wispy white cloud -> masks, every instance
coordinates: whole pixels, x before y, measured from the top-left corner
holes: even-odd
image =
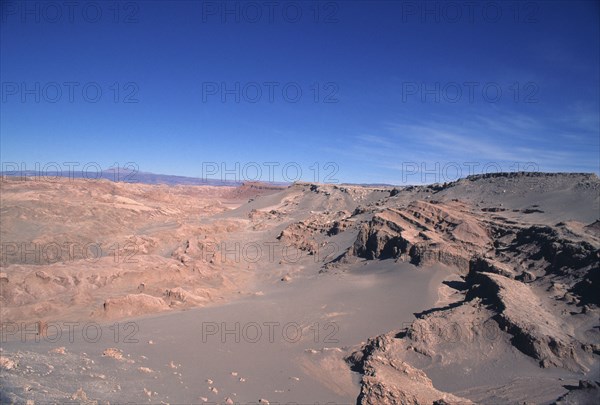
[[[589,115],[583,118],[576,114],[555,119],[549,119],[545,122],[530,116],[518,113],[494,116],[474,115],[467,123],[455,124],[456,120],[451,117],[444,121],[440,116],[427,122],[385,123],[377,134],[363,134],[355,136],[350,146],[339,153],[377,171],[385,172],[384,177],[389,178],[389,170],[400,176],[408,162],[422,164],[427,168],[433,168],[437,164],[478,162],[482,165],[495,163],[504,170],[515,170],[520,164],[535,163],[528,168],[536,167],[544,171],[598,171],[599,158],[580,148],[567,148],[556,143],[556,136],[574,137],[594,143],[586,130],[593,129],[596,119],[594,115]],[[582,132],[569,132],[562,128],[558,121],[562,123],[569,121],[577,123]]]

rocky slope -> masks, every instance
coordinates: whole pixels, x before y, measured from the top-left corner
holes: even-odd
[[[406,195],[402,203],[389,207],[390,198],[385,208],[374,210],[372,218],[362,224],[354,244],[332,264],[337,267],[344,263],[362,259],[408,261],[416,265],[438,262],[451,266],[464,280],[454,284],[455,299],[446,305],[421,313],[408,328],[374,338],[347,360],[363,373],[362,390],[358,403],[433,403],[437,401],[460,402],[464,399],[448,398],[432,389],[425,375],[413,370],[411,364],[424,364],[424,358],[437,361],[437,369],[469,363],[476,369],[483,364],[501,360],[506,351],[515,349],[535,360],[541,368],[560,368],[597,378],[600,355],[599,309],[598,304],[600,245],[596,222],[584,223],[572,219],[597,217],[599,181],[595,175],[537,175],[522,174],[478,176],[433,189],[429,187],[411,188],[408,192],[420,199],[413,201]],[[564,200],[566,189],[580,198],[571,216],[564,215],[564,206],[554,218],[552,208],[558,205],[549,195]],[[502,195],[508,193],[519,198],[496,199],[495,206],[489,206],[488,197],[498,190],[498,183],[502,183]],[[407,373],[415,375],[410,384],[398,384]],[[464,198],[458,201],[459,189],[464,189]],[[479,196],[467,193],[475,187]]]

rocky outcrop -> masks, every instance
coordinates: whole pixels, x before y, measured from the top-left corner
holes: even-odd
[[[590,243],[584,240],[579,240],[564,237],[564,233],[560,229],[554,229],[549,226],[542,226],[534,225],[518,231],[514,241],[510,246],[510,250],[528,254],[527,260],[538,260],[542,259],[547,262],[546,271],[563,275],[597,264],[600,257],[600,251]]]
[[[394,354],[396,349],[394,339],[388,335],[381,335],[368,341],[366,345],[361,350],[354,353],[347,359],[353,369],[363,374],[361,392],[357,400],[357,404],[364,405],[429,404],[472,404],[469,400],[436,389],[430,380],[424,372],[397,358]]]
[[[516,274],[514,270],[510,265],[500,262],[496,260],[479,256],[475,256],[477,257],[472,258],[469,264],[469,268],[472,272],[491,273],[501,275],[510,278],[515,278]]]
[[[600,294],[597,293],[600,291],[600,267],[596,266],[588,271],[581,281],[576,283],[570,291],[579,296],[580,302],[582,305],[593,304],[600,307]]]
[[[287,246],[293,246],[310,254],[314,254],[318,248],[318,244],[313,237],[313,233],[318,231],[318,229],[312,227],[311,225],[304,222],[298,222],[290,225],[283,230],[277,238]]]
[[[234,189],[230,190],[228,197],[233,198],[255,198],[261,195],[267,195],[275,193],[284,190],[288,186],[284,184],[269,183],[263,182],[257,182],[248,181],[243,183]]]
[[[596,404],[600,403],[600,383],[592,381],[580,380],[578,386],[571,388],[569,392],[558,399],[554,404],[557,405],[568,405],[591,404]]]
[[[411,362],[416,358],[429,358],[441,367],[452,367],[457,363],[469,368],[474,364],[492,363],[506,356],[507,351],[534,358],[542,368],[556,367],[584,374],[597,365],[600,346],[597,346],[599,303],[597,291],[600,284],[598,221],[588,225],[575,221],[552,223],[535,223],[537,214],[548,214],[547,208],[525,213],[526,209],[488,208],[455,200],[435,201],[427,194],[424,200],[399,202],[396,207],[370,208],[373,214],[369,221],[360,224],[354,245],[338,261],[343,262],[355,257],[371,260],[394,259],[420,265],[443,263],[456,269],[463,277],[460,288],[462,298],[444,306],[419,313],[416,320],[406,329],[370,340],[363,348],[348,359],[354,370],[363,373],[360,403],[452,403],[455,398],[433,398],[441,393],[428,389],[427,376]],[[593,175],[503,175],[477,176],[446,185],[434,193],[443,194],[452,189],[475,187],[478,193],[485,196],[486,182],[491,182],[489,188],[499,195],[507,193],[526,195],[533,190],[551,191],[554,182],[565,188],[598,189],[598,179]],[[424,189],[407,190],[403,190],[423,194]],[[569,403],[568,394],[558,403]],[[524,180],[537,182],[525,187]],[[527,201],[529,207],[538,206]],[[406,375],[410,381],[403,384]],[[584,390],[593,388],[589,383]],[[403,197],[401,192],[393,198]]]
[[[210,300],[210,294],[206,291],[201,291],[201,295],[187,291],[187,290],[180,287],[172,288],[166,290],[164,294],[164,300],[171,306],[175,306],[183,303],[190,304],[195,306],[200,305],[206,303]]]
[[[469,275],[472,286],[467,295],[467,300],[478,297],[496,314],[493,318],[497,321],[501,329],[513,336],[512,343],[517,349],[539,361],[540,366],[545,367],[555,366],[575,371],[585,370],[585,366],[580,363],[578,357],[582,344],[569,336],[569,329],[562,320],[546,309],[542,301],[526,284],[508,278],[498,274],[474,272]]]
[[[327,237],[336,235],[344,231],[354,223],[348,218],[352,215],[347,211],[343,211],[316,213],[312,214],[305,220],[293,223],[287,226],[280,234],[277,238],[286,245],[293,246],[310,254],[315,254],[318,250],[319,244]]]
[[[403,209],[388,208],[374,215],[368,223],[362,224],[354,244],[348,254],[368,259],[383,259],[394,258],[420,265],[438,262],[455,267],[466,274],[472,255],[483,253],[493,247],[489,233],[476,216],[470,213],[466,206],[459,202],[442,203],[419,201],[415,201]]]
[[[109,318],[120,318],[164,311],[169,309],[168,305],[163,299],[145,294],[130,294],[123,297],[110,298],[105,301],[103,305],[103,315]]]

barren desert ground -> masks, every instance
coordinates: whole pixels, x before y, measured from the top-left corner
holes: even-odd
[[[2,178],[1,187],[1,292],[2,340],[0,385],[2,403],[334,403],[338,404],[599,403],[600,324],[599,319],[600,182],[596,174],[558,173],[500,173],[473,176],[450,183],[404,187],[378,187],[297,182],[288,186],[248,183],[238,186],[171,186],[76,179]]]

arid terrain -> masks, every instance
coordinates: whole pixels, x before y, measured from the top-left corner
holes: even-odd
[[[600,402],[600,179],[594,174],[562,173],[500,173],[473,176],[450,183],[406,187],[297,183],[288,186],[249,182],[238,186],[161,185],[75,179],[3,178],[0,184],[0,294],[2,334],[0,369],[0,403],[234,403],[439,404],[596,404]]]

